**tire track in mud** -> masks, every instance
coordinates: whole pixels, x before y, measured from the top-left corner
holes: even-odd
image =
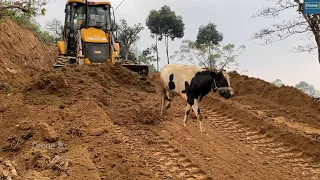
[[[312,158],[306,159],[308,158],[303,157],[303,152],[295,150],[293,147],[289,147],[267,135],[257,130],[247,127],[242,121],[220,115],[212,110],[204,107],[204,113],[207,117],[207,122],[211,124],[216,128],[236,140],[241,142],[246,145],[250,147],[259,153],[264,155],[270,159],[274,162],[283,164],[292,168],[294,172],[301,174],[303,178],[310,179],[320,179],[320,165],[312,163]]]
[[[174,180],[179,179],[194,180],[192,179],[203,180],[212,180],[212,178],[206,175],[205,171],[200,168],[195,164],[184,154],[178,149],[171,145],[169,141],[153,132],[149,132],[153,134],[148,137],[153,140],[145,142],[138,138],[136,134],[134,135],[123,128],[115,124],[116,134],[130,147],[131,151],[144,161],[147,166],[152,170],[154,176],[160,179],[170,179]]]

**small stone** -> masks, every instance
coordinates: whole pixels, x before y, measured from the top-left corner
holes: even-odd
[[[5,104],[2,104],[1,102],[0,107],[0,111],[1,113],[5,112],[8,108],[9,107]]]
[[[97,129],[92,129],[89,134],[91,136],[100,136],[107,132],[107,130],[102,128],[95,128]]]
[[[24,130],[28,130],[34,127],[34,124],[32,122],[28,121],[22,121],[22,122],[18,124],[19,129]]]
[[[122,142],[118,139],[114,139],[114,143],[116,144],[120,144]]]
[[[39,125],[42,132],[42,133],[44,140],[48,141],[49,142],[54,142],[58,140],[58,136],[54,129],[51,127],[46,123],[40,123]]]

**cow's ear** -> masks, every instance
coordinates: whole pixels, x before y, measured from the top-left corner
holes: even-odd
[[[215,71],[211,71],[210,74],[211,77],[214,78],[218,75],[217,74]]]
[[[188,91],[190,87],[189,83],[186,81],[185,82],[185,91]]]

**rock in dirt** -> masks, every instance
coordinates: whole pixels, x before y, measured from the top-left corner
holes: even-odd
[[[33,171],[31,171],[27,173],[23,178],[25,180],[50,180],[50,178],[46,177],[45,176],[40,173],[42,172]]]
[[[34,128],[34,126],[35,126],[33,122],[27,121],[23,121],[17,125],[20,130],[28,130]]]
[[[67,171],[69,164],[68,158],[67,160],[65,157],[64,157],[57,155],[51,160],[51,161],[48,165],[49,168],[54,170],[57,171]]]
[[[49,163],[51,158],[46,150],[31,150],[31,151],[27,153],[25,157],[26,159],[27,168],[30,169],[45,169]]]
[[[89,134],[91,136],[100,136],[104,134],[105,133],[107,133],[107,130],[103,128],[95,128],[97,129],[92,129]]]
[[[44,139],[45,140],[49,142],[54,142],[58,140],[58,136],[55,130],[46,123],[41,123],[39,124],[40,130],[42,133],[42,135]]]
[[[16,170],[13,165],[13,163],[9,160],[5,160],[0,163],[0,176],[1,180],[3,179],[7,180],[11,180],[17,178],[18,175]]]
[[[5,104],[1,103],[0,106],[0,113],[1,113],[5,112],[8,108],[9,107]]]

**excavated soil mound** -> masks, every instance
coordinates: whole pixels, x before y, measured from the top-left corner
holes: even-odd
[[[237,74],[238,73],[230,73],[231,80],[231,84],[235,91],[235,96],[233,99],[241,103],[254,106],[256,107],[256,110],[270,110],[266,113],[275,117],[279,116],[283,116],[287,117],[291,121],[295,121],[308,124],[316,128],[320,128],[320,102],[309,96],[305,94],[301,91],[293,87],[287,86],[278,87],[270,83],[264,81],[260,79]]]
[[[20,177],[35,176],[66,179],[83,179],[85,175],[93,179],[98,179],[102,177],[126,179],[133,176],[137,179],[147,179],[150,175],[138,159],[125,149],[125,146],[115,134],[114,124],[125,125],[153,125],[159,121],[158,113],[159,109],[154,107],[159,103],[155,91],[154,85],[149,81],[141,80],[139,75],[119,65],[105,64],[103,65],[69,66],[52,72],[38,75],[36,79],[26,86],[20,92],[0,100],[6,106],[2,108],[0,126],[2,127],[0,145],[2,149],[0,156],[15,161],[15,167]],[[69,167],[66,175],[66,167]],[[36,170],[38,174],[32,174]]]
[[[3,18],[0,20],[3,20],[0,26],[0,83],[8,82],[11,86],[18,87],[22,84],[30,81],[34,75],[36,73],[40,70],[50,70],[56,58],[56,46],[48,45],[39,41],[39,38],[30,30],[24,28],[15,23],[14,21],[8,18]]]

